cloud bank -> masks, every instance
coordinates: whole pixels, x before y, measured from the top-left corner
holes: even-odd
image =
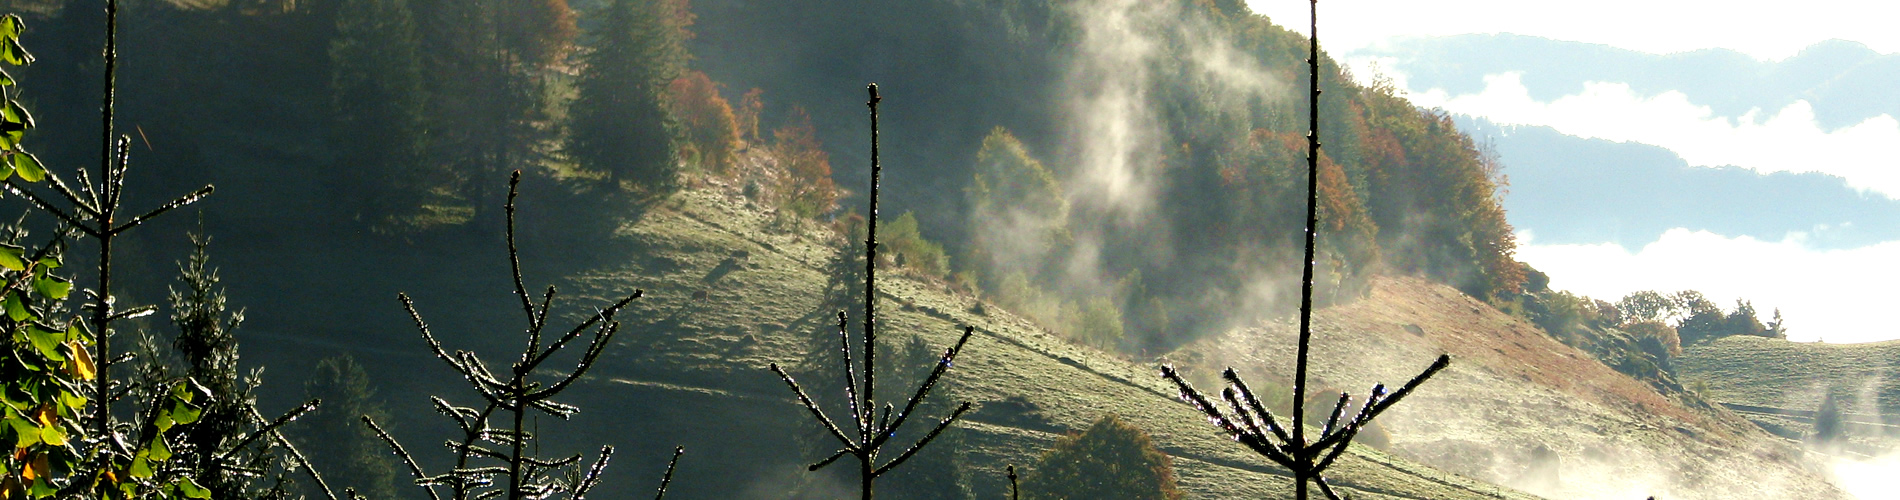
[[[1778,307],[1786,316],[1791,341],[1864,342],[1900,338],[1900,325],[1870,318],[1892,308],[1892,284],[1900,281],[1900,241],[1842,250],[1818,250],[1807,247],[1804,234],[1794,233],[1777,242],[1745,237],[1728,237],[1704,231],[1672,229],[1658,240],[1633,251],[1616,244],[1536,245],[1533,234],[1520,234],[1519,259],[1551,275],[1551,287],[1610,301],[1637,290],[1698,290],[1725,307],[1732,307],[1734,298],[1749,298],[1765,320]]]
[[[1640,96],[1624,83],[1586,82],[1584,92],[1543,103],[1533,99],[1521,81],[1521,74],[1512,73],[1485,76],[1486,88],[1482,93],[1451,96],[1439,89],[1412,92],[1412,100],[1421,106],[1442,108],[1450,112],[1481,117],[1499,124],[1545,126],[1573,136],[1624,142],[1640,142],[1670,149],[1694,166],[1737,166],[1761,172],[1817,172],[1846,178],[1851,186],[1900,199],[1900,120],[1884,114],[1832,132],[1822,130],[1808,101],[1799,101],[1772,114],[1756,109],[1738,117],[1716,116],[1709,107],[1691,103],[1683,93],[1672,91],[1652,96]]]

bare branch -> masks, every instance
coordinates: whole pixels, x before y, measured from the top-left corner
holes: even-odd
[[[423,487],[433,500],[440,500],[434,489],[424,482],[430,478],[422,470],[412,456],[388,433],[379,426],[367,415],[362,415],[360,420],[375,433],[410,470],[418,485]]]
[[[678,463],[679,459],[684,452],[683,447],[676,447],[676,451],[671,460],[661,483],[656,496],[656,500],[663,500],[664,496],[669,485],[674,471]]]

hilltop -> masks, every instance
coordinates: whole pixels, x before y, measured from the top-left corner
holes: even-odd
[[[1556,498],[1730,498],[1747,497],[1838,498],[1844,495],[1803,464],[1802,449],[1768,434],[1734,414],[1685,395],[1665,395],[1645,383],[1611,369],[1587,353],[1561,343],[1537,327],[1440,284],[1414,278],[1378,278],[1365,299],[1315,312],[1314,374],[1321,384],[1361,393],[1375,383],[1399,384],[1441,351],[1451,354],[1454,364],[1388,415],[1393,454],[1469,476]],[[1296,325],[1284,321],[1246,327],[1187,346],[1170,356],[1206,372],[1231,363],[1252,379],[1290,373]]]

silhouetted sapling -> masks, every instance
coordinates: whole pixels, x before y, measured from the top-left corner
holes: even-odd
[[[515,202],[521,173],[517,170],[510,178],[506,206],[506,241],[514,288],[527,324],[528,338],[524,350],[503,374],[491,370],[473,351],[448,352],[436,338],[406,293],[398,296],[431,351],[467,380],[484,402],[479,408],[455,406],[439,396],[431,398],[437,410],[455,421],[463,435],[447,445],[455,455],[455,466],[444,474],[428,475],[398,442],[366,415],[361,418],[405,464],[419,485],[434,499],[441,500],[437,487],[447,488],[451,499],[488,498],[503,495],[510,500],[550,498],[565,491],[571,499],[581,499],[595,486],[614,449],[603,445],[599,458],[576,479],[569,482],[549,472],[573,466],[583,458],[581,454],[559,459],[542,459],[524,454],[524,447],[537,436],[523,424],[529,409],[564,419],[579,411],[578,407],[551,400],[592,368],[619,328],[615,315],[644,292],[637,290],[544,344],[542,339],[556,290],[550,285],[537,305],[524,287],[515,237]],[[538,367],[590,330],[589,341],[574,368],[551,383],[529,380]],[[506,490],[494,490],[496,477],[506,477]],[[490,422],[499,413],[504,421],[499,428]],[[659,493],[664,496],[665,482],[670,482],[672,464]],[[676,448],[675,465],[682,450]]]
[[[1297,500],[1307,500],[1309,480],[1329,499],[1341,498],[1322,474],[1346,449],[1356,434],[1378,415],[1391,407],[1425,381],[1449,364],[1449,356],[1442,355],[1429,367],[1398,390],[1387,395],[1383,384],[1373,387],[1357,414],[1343,421],[1341,417],[1351,400],[1349,393],[1341,393],[1318,438],[1310,441],[1305,430],[1304,410],[1313,306],[1314,265],[1317,224],[1317,180],[1319,156],[1319,56],[1317,36],[1317,0],[1311,0],[1312,20],[1308,63],[1310,71],[1307,210],[1301,308],[1290,425],[1283,427],[1230,367],[1222,375],[1229,384],[1220,394],[1230,410],[1225,412],[1184,380],[1172,366],[1162,366],[1161,374],[1180,388],[1181,396],[1237,441],[1293,473]]]
[[[876,254],[877,250],[878,186],[881,171],[878,154],[877,106],[880,101],[876,84],[868,85],[871,125],[871,182],[868,207],[864,290],[863,299],[865,312],[862,331],[863,359],[861,373],[853,359],[846,312],[838,312],[838,325],[847,400],[855,437],[839,427],[806,393],[796,381],[774,362],[769,368],[784,381],[813,416],[842,446],[836,453],[809,466],[808,470],[815,471],[849,455],[858,461],[862,500],[873,498],[873,480],[900,465],[928,444],[972,406],[970,402],[963,402],[926,435],[895,458],[881,465],[877,461],[880,450],[913,413],[973,334],[975,328],[967,327],[955,345],[945,351],[936,365],[900,410],[887,403],[879,413],[875,397],[876,347],[874,312]]]

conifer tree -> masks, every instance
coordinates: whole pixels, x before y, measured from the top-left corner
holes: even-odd
[[[577,85],[577,96],[571,107],[567,151],[582,167],[603,172],[616,181],[627,181],[648,191],[664,191],[674,186],[677,167],[672,120],[663,99],[663,90],[680,72],[687,56],[683,43],[687,36],[680,4],[670,0],[613,0],[606,9],[604,20],[582,56],[583,65]]]
[[[209,236],[192,234],[193,252],[180,266],[179,287],[170,290],[171,321],[179,333],[172,343],[186,378],[200,386],[207,395],[197,422],[182,431],[181,440],[172,450],[180,461],[198,472],[196,479],[216,499],[271,498],[285,495],[289,471],[305,465],[300,457],[270,429],[259,429],[264,422],[254,416],[255,390],[262,380],[256,373],[249,377],[240,377],[238,341],[234,333],[244,318],[242,311],[231,311],[216,268],[210,267]],[[152,367],[144,378],[148,381],[165,380],[165,369]],[[148,363],[163,363],[155,351],[146,355]],[[294,415],[309,410],[299,408]]]
[[[871,125],[871,182],[864,248],[863,320],[859,338],[854,342],[847,313],[839,311],[837,330],[842,363],[841,372],[832,376],[844,379],[844,394],[851,419],[847,427],[840,427],[810,396],[807,390],[775,362],[768,368],[782,379],[816,421],[840,446],[835,453],[810,465],[809,470],[816,471],[848,457],[857,461],[861,500],[872,500],[876,479],[891,472],[936,439],[973,405],[967,400],[951,410],[948,415],[895,457],[884,459],[880,452],[897,437],[904,423],[921,409],[921,405],[974,333],[974,327],[966,327],[956,343],[943,352],[901,409],[887,402],[880,411],[876,394],[877,381],[882,372],[877,367],[878,342],[875,315],[876,288],[878,189],[881,171],[878,147],[877,105],[881,100],[875,83],[868,86]]]
[[[430,498],[441,498],[442,489],[454,500],[505,498],[509,500],[550,498],[564,492],[570,500],[581,500],[597,484],[614,448],[604,445],[591,466],[581,467],[582,453],[563,458],[539,458],[540,433],[524,420],[529,414],[545,414],[566,420],[581,408],[552,400],[593,367],[620,328],[615,315],[643,294],[636,290],[565,331],[549,328],[548,320],[557,291],[550,285],[537,300],[525,287],[516,243],[515,202],[522,173],[517,171],[509,178],[505,213],[505,239],[514,288],[526,325],[526,347],[501,370],[492,369],[477,353],[461,350],[450,353],[423,319],[414,302],[405,294],[397,295],[428,348],[465,380],[479,397],[479,402],[460,407],[441,397],[430,397],[436,409],[454,422],[459,433],[447,443],[454,462],[449,472],[432,475],[369,414],[360,418],[395,454]],[[565,374],[541,368],[559,353],[584,341],[582,351]],[[671,465],[659,495],[671,478]]]
[[[357,421],[364,415],[383,422],[388,420],[388,414],[371,383],[370,376],[354,358],[345,355],[323,359],[318,362],[312,375],[304,384],[305,398],[324,401],[324,407],[304,418],[301,446],[315,463],[321,464],[332,479],[372,499],[396,499],[397,472],[387,466],[383,459],[387,452],[376,436]]]
[[[563,2],[546,0],[529,7],[518,0],[411,0],[416,14],[427,96],[424,114],[429,134],[424,156],[449,173],[457,193],[473,207],[474,219],[467,227],[479,233],[503,226],[498,208],[480,201],[500,198],[506,189],[504,180],[509,171],[531,167],[545,157],[543,145],[552,138],[545,95],[546,73],[571,44],[572,19]]]
[[[70,182],[45,166],[21,144],[35,120],[7,91],[0,115],[0,182],[11,199],[22,200],[60,224],[51,241],[31,251],[15,244],[24,234],[15,227],[0,250],[0,291],[7,314],[0,316],[0,329],[16,340],[0,379],[9,400],[2,415],[11,431],[0,437],[0,446],[14,451],[0,458],[0,498],[212,498],[214,491],[201,483],[274,476],[280,479],[260,492],[244,486],[224,489],[227,496],[269,497],[281,494],[286,460],[308,470],[308,466],[277,430],[314,406],[314,401],[274,419],[264,419],[247,398],[213,392],[191,376],[173,376],[167,364],[150,355],[127,370],[119,366],[133,360],[122,344],[114,351],[115,323],[155,313],[156,307],[121,304],[112,289],[116,238],[156,217],[201,200],[213,191],[209,186],[133,216],[122,202],[130,166],[131,138],[115,131],[120,1],[105,1],[100,165],[96,170],[78,168]],[[189,273],[180,316],[189,327],[178,345],[193,365],[184,370],[220,384],[235,381],[235,344],[228,336],[230,326],[200,252]],[[71,239],[81,235],[96,242],[97,256],[90,270],[97,278],[83,294],[87,303],[77,315],[66,303],[74,282],[52,273],[63,266],[61,255]],[[19,16],[0,17],[0,61],[20,67],[33,61],[18,40],[26,28]],[[226,421],[206,424],[205,440],[191,436],[208,416]],[[0,88],[15,86],[16,81],[0,70]],[[143,338],[148,355],[159,352],[149,336]],[[270,451],[281,446],[289,451],[287,460]],[[323,479],[312,471],[311,477],[321,488]]]
[[[425,97],[413,14],[408,0],[341,0],[336,17],[337,31],[330,48],[335,119],[332,135],[338,151],[329,186],[340,210],[353,211],[356,217],[380,229],[389,229],[391,220],[413,213],[432,178],[422,157]]]

